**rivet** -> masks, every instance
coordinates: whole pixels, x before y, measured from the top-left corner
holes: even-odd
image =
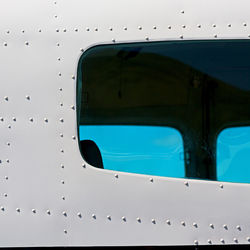
[[[90,31],[90,29],[88,28],[86,28],[86,31]]]
[[[80,218],[82,218],[82,216],[80,212],[76,214],[78,215],[77,216]]]
[[[16,122],[16,118],[14,117],[11,119],[15,122]]]
[[[63,32],[66,32],[67,31],[65,27],[63,30]]]
[[[238,239],[236,238],[233,239],[235,243],[238,243]]]
[[[114,43],[117,41],[113,38],[112,41]]]
[[[153,178],[150,178],[150,182],[153,182],[154,181]]]
[[[31,210],[33,211],[31,212],[36,213],[36,210],[34,209]]]
[[[224,239],[220,239],[220,241],[223,245],[225,243]]]
[[[58,18],[58,16],[56,15],[54,15],[54,18]]]
[[[7,42],[4,42],[3,44],[6,48],[7,46]]]
[[[72,139],[75,140],[76,138],[76,136],[72,136]]]
[[[220,184],[220,188],[223,189],[223,184]]]
[[[8,34],[10,34],[10,31],[8,30],[5,32]]]
[[[29,44],[28,40],[27,42],[26,40],[25,45],[28,46]]]
[[[172,225],[171,224],[170,220],[166,220],[166,222],[168,225]]]
[[[59,61],[61,61],[61,58],[59,57],[56,59]]]
[[[96,219],[96,215],[94,214],[92,214],[92,218],[95,219]]]
[[[71,105],[71,109],[75,110],[75,106],[73,105]]]
[[[185,13],[184,10],[181,10],[181,13],[184,14]]]
[[[168,29],[171,29],[171,26],[169,24]]]
[[[61,132],[60,137],[63,137],[63,134]]]
[[[55,2],[54,0],[54,4],[57,4],[56,0]]]
[[[228,23],[228,27],[231,27],[233,25],[229,24]]]
[[[1,206],[0,208],[3,212],[5,210],[3,206]]]
[[[72,77],[73,81],[75,79],[75,75],[72,75],[71,79]]]
[[[247,26],[247,23],[243,23],[243,26]]]
[[[183,39],[183,35],[182,36],[181,34],[180,39]]]
[[[5,143],[8,145],[6,146],[10,146],[10,142]]]
[[[146,37],[145,40],[148,41],[149,41],[149,37]]]
[[[115,178],[118,178],[118,174],[115,174]]]
[[[56,43],[56,47],[57,45],[59,48],[60,44],[61,43]]]
[[[223,227],[225,230],[229,230],[228,229],[227,225],[223,225]]]
[[[40,33],[43,31],[40,29],[37,31]]]
[[[64,89],[60,88],[59,87],[59,91],[62,91]]]
[[[6,159],[6,162],[9,163],[10,162],[9,159]]]
[[[111,31],[113,31],[113,28],[111,27],[108,29]]]
[[[6,96],[4,97],[5,101],[8,101],[9,100],[8,96]]]
[[[67,230],[64,229],[64,233],[67,234]]]
[[[59,32],[59,29],[56,29],[56,32]]]
[[[62,200],[65,200],[65,196],[62,196]]]
[[[46,211],[49,216],[51,214],[50,210],[48,210]]]
[[[60,73],[59,71],[58,76],[62,76],[61,71]]]
[[[125,32],[127,29],[127,27],[124,27]]]
[[[64,211],[63,210],[63,214],[66,218],[67,217],[67,213]]]
[[[64,153],[64,150],[62,149],[59,150],[61,151],[59,152]]]
[[[198,245],[198,241],[196,240],[194,240],[194,244],[197,245]]]
[[[240,231],[241,231],[241,227],[238,225],[235,227]]]
[[[73,30],[76,32],[78,32],[78,29],[76,28]]]
[[[217,38],[217,34],[214,34],[214,38]]]
[[[214,229],[214,225],[212,224],[208,225],[210,226],[210,228]]]
[[[154,219],[153,219],[150,221],[154,224],[156,224],[156,220]]]
[[[26,99],[29,100],[30,100],[30,96],[26,95]]]
[[[189,184],[186,180],[184,183],[185,186],[189,186]]]
[[[25,30],[21,30],[22,33],[25,33]]]
[[[11,129],[11,125],[8,125],[8,128]]]
[[[122,219],[125,223],[126,221],[126,217],[123,216]]]
[[[62,182],[60,183],[65,184],[65,181],[63,180],[60,181]]]
[[[59,122],[64,122],[64,119],[62,118],[58,119],[61,121]]]
[[[20,211],[20,208],[16,208],[16,211],[20,213],[21,209]]]
[[[140,26],[137,27],[139,28],[137,29],[142,30],[142,27]]]
[[[181,224],[183,226],[185,226],[186,225],[184,221],[182,221]]]
[[[153,26],[153,29],[156,30],[158,28],[155,26]]]
[[[5,180],[8,180],[9,179],[8,176],[5,176]]]
[[[4,197],[7,197],[8,196],[7,193],[4,193]]]
[[[198,227],[197,223],[193,223],[193,225],[196,229]]]
[[[182,28],[186,28],[186,25],[182,25]]]
[[[98,28],[97,27],[93,30],[98,31]]]
[[[2,121],[3,123],[4,119],[3,117],[2,117],[0,117],[0,121]]]
[[[109,215],[108,214],[107,219],[111,221],[111,216]]]
[[[200,28],[201,28],[201,24],[198,24],[197,27]]]
[[[86,168],[86,165],[84,164],[81,165],[83,166],[81,167]]]
[[[247,237],[247,241],[250,242],[250,237]]]
[[[63,105],[63,103],[60,103],[61,108]]]
[[[208,244],[212,244],[212,243],[211,239],[208,239],[207,243],[208,241]]]
[[[211,26],[215,28],[216,26],[216,24],[214,24]]]
[[[81,50],[79,51],[84,52],[84,49],[82,48],[79,49]]]
[[[48,123],[48,119],[46,118],[44,118],[44,120],[47,124]]]
[[[29,121],[32,122],[33,122],[33,118],[29,118]]]
[[[141,219],[139,217],[136,219],[138,223],[141,223]]]
[[[61,163],[61,168],[65,169],[64,168],[64,165],[62,164]]]

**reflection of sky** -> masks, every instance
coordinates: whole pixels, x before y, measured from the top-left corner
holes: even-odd
[[[229,128],[222,131],[218,138],[217,147],[217,174],[218,180],[223,181],[237,182],[246,183],[250,183],[250,127],[238,127],[234,128]]]
[[[181,134],[175,129],[167,127],[139,126],[113,126],[105,126],[101,125],[95,126],[90,126],[84,125],[79,128],[80,141],[87,139],[92,140],[97,144],[101,152],[105,169],[115,170],[119,171],[135,173],[172,177],[184,177],[185,173],[183,155],[183,143]]]
[[[140,47],[136,46],[124,47],[125,51],[140,51],[140,53],[152,53],[172,58],[190,66],[197,70],[207,74],[212,77],[244,90],[250,90],[250,41],[228,40],[226,41],[192,41],[178,42],[154,43]]]

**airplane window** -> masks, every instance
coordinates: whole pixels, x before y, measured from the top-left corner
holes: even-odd
[[[122,125],[81,125],[79,131],[80,141],[82,142],[91,140],[95,142],[99,149],[102,157],[102,164],[97,165],[93,164],[93,166],[100,167],[106,169],[134,173],[172,177],[184,177],[185,173],[183,153],[183,141],[180,133],[175,129],[167,127]],[[88,162],[88,154],[85,157]]]
[[[102,168],[118,170],[115,155],[127,154],[131,156],[118,165],[121,171],[136,172],[158,175],[180,177],[214,180],[222,178],[217,157],[217,139],[220,132],[229,127],[246,127],[250,125],[250,40],[198,40],[196,41],[174,41],[99,45],[91,48],[84,52],[78,63],[77,92],[77,109],[78,129],[80,140],[79,144],[83,157],[93,165]],[[167,136],[176,138],[176,149],[169,147],[160,147],[153,142],[158,141],[164,141]],[[148,169],[149,164],[153,169]],[[172,156],[168,158],[170,151]]]
[[[237,182],[244,183],[250,183],[250,169],[249,165],[250,157],[250,127],[236,127],[232,128],[228,128],[224,130],[219,134],[217,144],[217,177],[219,181]]]

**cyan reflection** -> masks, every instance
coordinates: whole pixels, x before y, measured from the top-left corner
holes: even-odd
[[[95,126],[84,125],[79,127],[79,132],[80,140],[91,140],[96,143],[101,153],[104,167],[106,169],[133,173],[182,178],[185,174],[183,151],[183,142],[181,134],[175,129],[167,127],[147,126],[105,126],[101,125]]]
[[[236,127],[234,128],[228,128],[222,131],[218,137],[217,146],[217,179],[220,181],[236,182],[245,183],[250,183],[250,127]]]

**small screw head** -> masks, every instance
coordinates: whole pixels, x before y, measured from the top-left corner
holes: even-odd
[[[197,223],[193,223],[193,225],[195,228],[199,228],[198,227]]]
[[[3,44],[6,48],[8,44],[7,43],[7,42],[4,42]]]
[[[168,28],[169,29],[173,28],[169,25]]]
[[[154,224],[156,224],[156,220],[154,219],[153,219],[150,221]]]
[[[183,226],[185,226],[186,225],[184,221],[182,221],[181,224]]]
[[[241,227],[238,225],[236,226],[237,230],[241,231]]]
[[[81,167],[86,168],[86,165],[84,164],[81,165],[83,166]]]
[[[67,216],[67,215],[66,211],[63,211],[62,215],[63,214],[66,218]]]
[[[25,45],[28,46],[29,44],[28,40],[27,42],[26,40]]]
[[[44,120],[47,124],[48,123],[48,119],[46,118],[44,118]]]
[[[189,185],[190,184],[186,181],[185,180],[184,185],[188,187]]]
[[[78,29],[76,28],[73,30],[76,32],[78,32]]]
[[[126,221],[126,217],[123,216],[122,219],[125,223]]]
[[[72,75],[72,79],[75,80],[75,75]]]
[[[226,226],[224,223],[223,228],[226,230],[228,230],[227,224]]]
[[[210,226],[210,228],[214,229],[214,225],[212,224],[208,225]]]
[[[61,121],[59,122],[62,122],[63,124],[64,120],[63,118],[58,119]]]
[[[247,237],[247,241],[250,242],[250,237]]]
[[[225,243],[224,239],[220,239],[220,241],[223,245]]]
[[[2,117],[0,117],[0,121],[2,121],[3,123],[4,119],[3,117]]]
[[[4,197],[7,197],[9,195],[6,193],[4,193]]]
[[[198,241],[196,240],[194,240],[194,244],[197,245],[198,245]]]
[[[2,211],[5,211],[4,207],[2,205],[0,208]]]
[[[108,214],[107,219],[111,221],[111,216],[109,215]]]
[[[96,215],[94,214],[92,214],[92,218],[95,219],[96,219]]]
[[[166,220],[166,222],[168,225],[172,225],[171,224],[170,220]]]
[[[51,214],[50,210],[47,210],[46,212],[49,216]]]
[[[212,244],[212,243],[211,239],[208,239],[207,243],[208,241],[208,244]]]
[[[235,238],[232,240],[236,243],[238,243],[238,239],[236,238]]]
[[[4,99],[6,101],[10,100],[9,99],[8,96],[5,96]]]
[[[30,100],[30,96],[28,95],[26,95],[26,99],[29,100]]]
[[[115,174],[115,178],[118,178],[119,177],[118,174]]]
[[[220,188],[223,189],[224,185],[223,187],[223,184],[220,184]]]
[[[15,122],[16,122],[16,118],[14,117],[11,119]]]
[[[75,140],[76,140],[76,136],[72,136],[72,139]]]
[[[36,213],[36,210],[34,209],[31,210],[33,211],[31,212]]]
[[[20,208],[16,208],[16,210],[19,214],[21,210],[20,209]]]
[[[153,182],[154,181],[153,178],[150,178],[150,182]]]
[[[65,184],[65,181],[63,180],[61,180],[61,184]]]
[[[138,223],[141,223],[141,219],[139,217],[136,219]]]
[[[80,218],[82,218],[82,216],[80,212],[76,214],[78,215],[77,216]]]
[[[71,109],[74,110],[75,110],[75,106],[73,105],[71,105]]]
[[[29,121],[32,122],[33,122],[33,118],[29,118]]]
[[[64,230],[64,233],[67,234],[67,230]]]
[[[142,27],[140,26],[137,27],[139,28],[137,29],[142,30]]]
[[[197,27],[200,28],[201,28],[201,24],[198,24]]]

